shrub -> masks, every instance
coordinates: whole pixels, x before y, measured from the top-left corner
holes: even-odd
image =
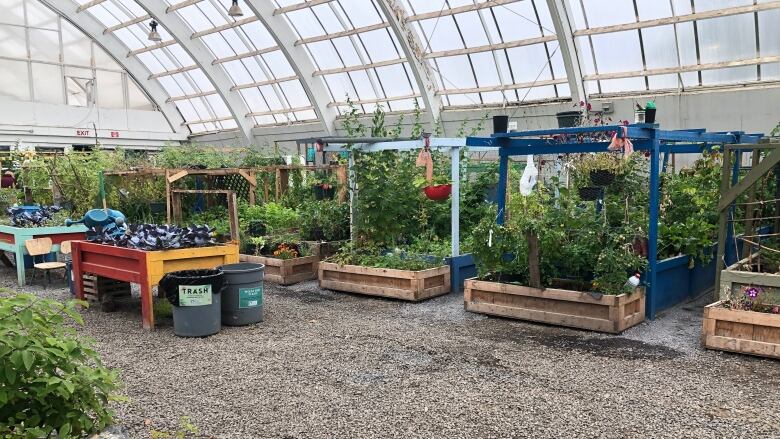
[[[74,328],[66,325],[70,320],[82,325],[82,319],[76,308],[79,302],[72,301],[65,304],[53,300],[41,299],[27,293],[7,298],[0,298],[0,390],[0,437],[79,437],[102,429],[112,423],[113,412],[107,407],[119,385],[115,372],[103,367],[99,355],[91,346],[91,341],[78,336]]]
[[[299,210],[301,236],[306,240],[314,240],[335,241],[347,239],[349,236],[349,204],[326,200],[324,201],[312,201],[302,204]]]

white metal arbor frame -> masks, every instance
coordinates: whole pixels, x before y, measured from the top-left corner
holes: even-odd
[[[251,143],[253,127],[320,122],[324,134],[335,134],[338,117],[351,105],[366,113],[381,105],[390,112],[409,112],[417,102],[431,121],[438,120],[442,110],[454,107],[496,107],[536,101],[572,100],[576,102],[620,92],[656,94],[731,84],[743,86],[780,82],[780,28],[771,24],[780,20],[780,0],[732,0],[720,3],[706,0],[239,0],[244,17],[228,17],[229,0],[41,0],[88,34],[116,58],[147,92],[173,125],[182,123],[195,133],[238,129],[243,141]],[[158,20],[163,41],[154,43],[145,38],[151,18]]]

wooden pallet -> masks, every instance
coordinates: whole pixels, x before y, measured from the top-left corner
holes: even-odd
[[[780,359],[780,315],[747,311],[727,309],[722,307],[723,302],[716,302],[704,308],[702,342],[705,348]]]
[[[334,290],[412,301],[419,301],[446,294],[450,292],[450,266],[445,266],[419,271],[413,271],[377,268],[321,262],[319,266],[319,282],[321,287]]]
[[[304,281],[317,278],[317,268],[319,261],[318,256],[311,256],[284,260],[270,257],[245,255],[241,254],[238,259],[242,262],[246,262],[257,263],[265,265],[264,275],[264,279],[270,282],[282,285],[290,285]]]
[[[115,280],[104,277],[97,276],[89,274],[83,274],[83,288],[84,298],[90,302],[99,303],[104,297],[116,297],[129,296],[131,293],[130,283]]]
[[[557,289],[539,289],[531,287],[470,279],[465,281],[464,306],[467,311],[498,316],[609,333],[619,333],[645,320],[645,291],[640,286],[635,293],[615,296],[606,295],[596,298],[587,293],[577,291]]]

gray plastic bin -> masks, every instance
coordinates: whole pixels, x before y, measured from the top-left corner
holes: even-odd
[[[174,333],[179,336],[186,337],[200,337],[212,335],[218,333],[221,328],[221,297],[225,284],[224,273],[218,269],[213,270],[191,270],[179,271],[166,274],[160,281],[159,285],[173,307]]]
[[[218,267],[224,272],[226,287],[223,292],[221,314],[222,312],[222,324],[232,326],[239,326],[257,323],[263,321],[264,265],[255,263],[238,263],[225,265]]]

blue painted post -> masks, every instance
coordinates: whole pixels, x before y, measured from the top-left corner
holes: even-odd
[[[657,277],[658,227],[659,218],[660,186],[659,158],[660,150],[660,143],[657,130],[653,130],[650,153],[651,151],[650,182],[649,218],[648,257],[648,267],[649,279],[646,279],[647,287],[647,302],[646,314],[648,318],[653,319],[659,306],[660,300],[656,286]]]
[[[735,204],[732,204],[729,208],[727,233],[726,234],[726,249],[724,253],[725,266],[728,266],[735,262],[740,258],[738,257],[735,261],[730,261],[728,257],[730,253],[728,250],[729,246],[734,246],[734,254],[739,255],[739,250],[734,242],[735,228],[735,222],[730,220],[734,219],[735,208]],[[736,149],[734,153],[732,171],[732,177],[731,186],[733,187],[739,183],[739,174],[742,161],[743,151]]]
[[[669,158],[670,153],[668,151],[664,153],[663,158],[663,162],[662,173],[666,173],[668,164]]]
[[[509,156],[502,150],[499,151],[500,156],[499,165],[499,178],[497,190],[498,206],[498,210],[496,222],[500,225],[504,224],[505,218],[505,214],[508,173],[508,166]]]

